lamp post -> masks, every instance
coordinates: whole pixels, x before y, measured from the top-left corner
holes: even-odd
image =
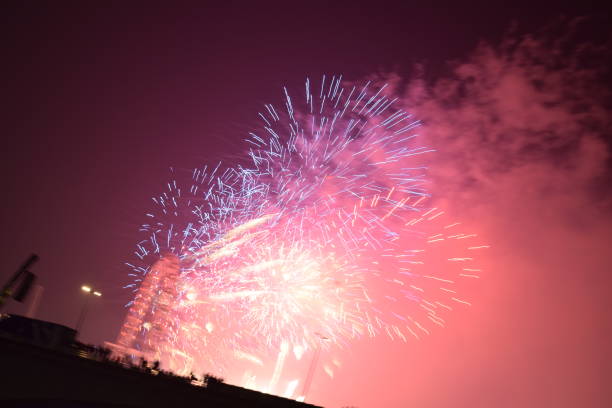
[[[306,376],[302,393],[302,397],[301,401],[304,402],[312,382],[314,375],[316,366],[320,355],[322,342],[331,340],[330,338],[326,337],[319,333],[314,333],[318,338],[316,349],[314,351],[313,357]]]
[[[90,300],[92,296],[98,297],[102,296],[101,292],[95,290],[91,287],[84,284],[81,288],[82,291],[86,293],[86,297],[77,322],[76,327],[77,335],[80,331],[82,326],[88,310]]]

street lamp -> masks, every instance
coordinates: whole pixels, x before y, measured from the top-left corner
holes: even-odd
[[[318,339],[317,345],[310,365],[308,370],[303,389],[301,398],[298,399],[298,401],[304,402],[311,385],[314,376],[315,370],[319,357],[321,350],[322,343],[325,341],[331,341],[331,339],[321,334],[322,333],[315,332],[315,334]]]
[[[85,317],[87,313],[91,296],[100,297],[102,296],[102,293],[98,291],[87,285],[82,285],[81,290],[87,294],[77,322],[76,327],[77,334],[79,333],[83,324]]]

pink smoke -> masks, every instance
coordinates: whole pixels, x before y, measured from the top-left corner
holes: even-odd
[[[580,21],[544,30],[539,36],[509,34],[499,46],[483,43],[465,61],[455,62],[449,75],[432,83],[420,78],[406,84],[396,73],[375,78],[402,90],[404,107],[425,122],[421,132],[427,143],[438,150],[429,169],[435,199],[455,218],[464,220],[472,231],[479,231],[492,244],[472,309],[458,314],[451,325],[420,344],[407,347],[388,346],[378,341],[372,346],[356,345],[354,359],[364,359],[360,369],[348,363],[353,382],[335,395],[353,395],[360,406],[478,407],[483,406],[612,407],[612,395],[608,388],[612,358],[608,340],[612,337],[611,298],[612,232],[610,146],[612,123],[608,85],[603,80],[607,66],[600,63],[609,52],[608,47],[577,43],[575,33],[580,27]],[[321,400],[336,405],[334,393],[320,389]],[[374,394],[371,389],[390,390]]]

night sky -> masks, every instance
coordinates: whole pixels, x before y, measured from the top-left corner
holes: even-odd
[[[91,308],[81,339],[96,344],[115,339],[132,293],[124,289],[139,229],[152,198],[171,177],[169,167],[186,170],[238,156],[264,102],[282,103],[282,86],[301,92],[305,77],[339,74],[354,82],[370,79],[391,83],[403,106],[424,120],[423,138],[438,151],[431,167],[432,190],[451,215],[481,235],[492,247],[481,261],[486,272],[471,297],[473,307],[453,313],[446,327],[421,340],[404,343],[381,338],[358,340],[343,356],[344,366],[333,381],[318,371],[312,387],[312,402],[328,406],[391,407],[515,407],[612,407],[611,299],[612,227],[610,77],[610,14],[580,4],[561,7],[554,2],[460,3],[433,6],[426,2],[345,2],[272,5],[267,3],[226,2],[217,6],[191,5],[157,6],[102,2],[97,6],[54,2],[16,2],[2,6],[3,122],[1,168],[2,202],[0,240],[4,251],[0,264],[4,281],[32,251],[42,259],[32,268],[45,291],[37,317],[74,327],[83,301],[80,285],[88,283],[104,294]],[[23,312],[22,306],[12,303],[10,311]]]

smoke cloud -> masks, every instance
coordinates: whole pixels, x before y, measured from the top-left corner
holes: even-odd
[[[475,305],[468,313],[459,313],[444,339],[433,340],[434,345],[420,346],[420,356],[409,350],[406,358],[416,377],[401,369],[390,385],[410,390],[410,401],[421,406],[512,406],[603,407],[612,405],[612,395],[605,388],[612,364],[610,348],[612,299],[610,295],[612,256],[609,246],[612,240],[611,125],[609,82],[605,56],[609,56],[609,47],[576,40],[583,20],[547,28],[537,35],[508,34],[499,46],[482,42],[467,59],[451,63],[449,75],[431,82],[424,75],[407,83],[397,74],[380,75],[374,79],[391,84],[395,92],[400,94],[405,108],[423,121],[422,139],[437,150],[429,169],[434,199],[442,207],[485,237],[492,247],[483,261],[484,271],[479,290],[471,294]],[[388,400],[385,406],[401,406],[399,400]]]

